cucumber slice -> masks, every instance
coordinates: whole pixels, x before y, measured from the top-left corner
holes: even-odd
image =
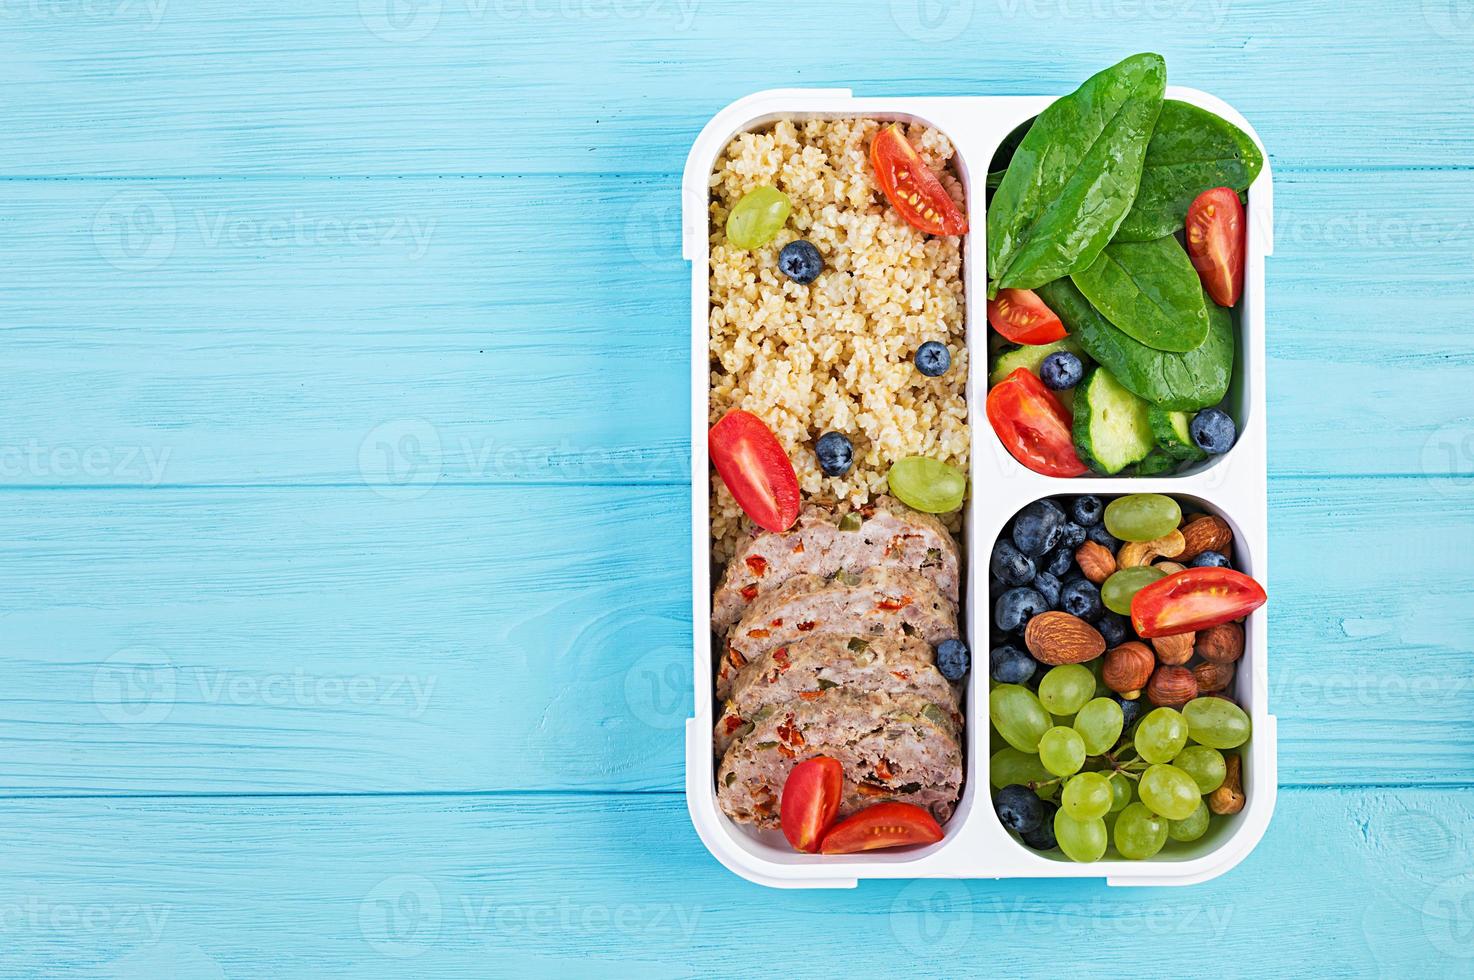
[[[1057,351],[1068,351],[1075,354],[1084,361],[1089,361],[1079,344],[1071,338],[1067,337],[1059,341],[1042,345],[1025,345],[1006,350],[999,355],[989,376],[989,387],[995,386],[1020,367],[1025,367],[1037,377],[1044,358]]]
[[[1182,461],[1172,456],[1160,448],[1154,448],[1149,455],[1134,466],[1131,471],[1138,476],[1150,476],[1173,472],[1180,466]]]
[[[1073,435],[1077,453],[1086,465],[1101,473],[1112,475],[1146,458],[1155,446],[1148,416],[1149,404],[1123,387],[1106,369],[1097,366],[1089,371],[1076,390],[1074,405]]]
[[[1197,461],[1206,458],[1206,454],[1193,442],[1190,433],[1191,412],[1169,411],[1153,406],[1148,413],[1149,424],[1158,448],[1174,459],[1182,461]]]

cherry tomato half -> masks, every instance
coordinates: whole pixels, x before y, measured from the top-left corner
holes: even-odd
[[[1206,567],[1188,569],[1151,583],[1137,592],[1131,603],[1132,624],[1143,639],[1194,632],[1237,619],[1262,606],[1267,600],[1265,590],[1250,576],[1228,568]]]
[[[782,789],[780,801],[780,821],[783,834],[796,850],[813,853],[818,851],[822,837],[833,822],[841,802],[843,782],[843,767],[836,759],[820,756],[801,762],[791,770]]]
[[[1243,291],[1246,241],[1245,212],[1235,191],[1227,186],[1204,191],[1190,205],[1186,218],[1187,250],[1208,294],[1220,306],[1231,307],[1237,303]]]
[[[785,532],[796,520],[800,507],[800,492],[795,472],[788,456],[777,439],[760,418],[746,411],[732,410],[722,417],[709,431],[709,451],[712,462],[724,483],[744,512],[759,526],[773,532]]]
[[[877,181],[889,202],[908,223],[926,233],[934,235],[961,235],[967,231],[967,219],[963,212],[949,196],[939,180],[907,140],[898,125],[893,124],[881,130],[872,142],[871,159]]]
[[[1014,458],[1033,471],[1053,477],[1072,477],[1087,473],[1087,468],[1080,460],[1074,448],[1071,416],[1054,394],[1026,368],[1020,367],[992,389],[986,399],[986,414],[999,438]]]
[[[850,816],[837,825],[824,836],[819,850],[826,854],[843,854],[897,846],[935,843],[944,837],[941,827],[927,810],[911,804],[896,802],[885,802],[873,805]]]
[[[1013,343],[1031,345],[1052,343],[1067,337],[1067,331],[1060,318],[1030,289],[1001,289],[995,298],[987,302],[987,319],[998,333]]]

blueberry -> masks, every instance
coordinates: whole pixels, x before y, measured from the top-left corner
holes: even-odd
[[[1123,731],[1128,730],[1133,723],[1139,718],[1143,710],[1142,698],[1128,699],[1118,696],[1115,699],[1122,709],[1124,719]]]
[[[1234,565],[1217,551],[1199,551],[1188,563],[1188,567],[1194,567],[1194,569],[1228,569]]]
[[[936,341],[926,341],[919,346],[915,355],[915,364],[919,372],[928,377],[937,377],[943,375],[950,369],[951,357],[950,353],[945,345]]]
[[[1104,505],[1098,496],[1090,495],[1084,495],[1074,499],[1071,508],[1071,515],[1075,523],[1086,528],[1091,527],[1099,523],[1103,517]]]
[[[850,470],[853,460],[853,449],[850,439],[842,433],[830,431],[821,435],[816,443],[815,452],[821,469],[827,476],[843,476]]]
[[[1104,612],[1099,590],[1093,583],[1083,578],[1072,582],[1061,590],[1060,606],[1063,611],[1080,618],[1092,622],[1100,617]]]
[[[1049,851],[1058,846],[1054,830],[1054,816],[1059,807],[1052,802],[1040,800],[1044,810],[1039,824],[1034,830],[1022,833],[1020,837],[1025,844],[1036,851]]]
[[[1041,380],[1048,388],[1056,390],[1071,388],[1078,384],[1083,376],[1083,365],[1079,357],[1067,351],[1057,351],[1047,356],[1040,365],[1039,376]]]
[[[1017,587],[1004,592],[995,605],[994,616],[997,627],[1006,632],[1014,632],[1023,628],[1031,618],[1048,610],[1048,605],[1041,594],[1034,589],[1027,587]]]
[[[1084,527],[1071,521],[1067,521],[1063,525],[1058,547],[1068,549],[1073,553],[1086,540],[1087,532]]]
[[[781,250],[778,259],[779,270],[793,282],[803,285],[811,283],[817,278],[824,268],[824,263],[821,253],[813,244],[805,240],[799,239],[789,243]]]
[[[1021,834],[1036,831],[1044,816],[1045,808],[1044,803],[1033,790],[1022,784],[1012,784],[996,791],[993,798],[994,807],[1000,821],[1008,830]]]
[[[1033,560],[1021,552],[1007,539],[999,539],[993,549],[990,565],[991,573],[1008,586],[1026,585],[1035,578],[1036,568]]]
[[[1032,557],[1038,556],[1055,547],[1062,532],[1062,526],[1065,522],[1063,511],[1051,500],[1041,500],[1028,505],[1014,519],[1012,533],[1013,540],[1020,550]]]
[[[1034,677],[1038,664],[1032,657],[1011,644],[1006,644],[995,647],[990,653],[990,676],[995,682],[1009,684],[1024,684]]]
[[[1190,434],[1195,444],[1202,450],[1212,456],[1227,452],[1233,445],[1237,435],[1235,423],[1228,414],[1219,409],[1211,408],[1196,413],[1190,424]]]
[[[1091,526],[1087,531],[1087,538],[1105,547],[1114,554],[1121,546],[1122,542],[1113,536],[1105,529],[1104,524]]]
[[[1129,634],[1125,617],[1113,612],[1107,612],[1093,624],[1105,640],[1108,649],[1118,646],[1125,642]]]
[[[936,664],[939,672],[949,681],[959,681],[968,671],[970,664],[970,656],[967,646],[960,639],[946,639],[936,646]]]
[[[1042,561],[1042,570],[1047,571],[1058,578],[1067,574],[1074,565],[1074,549],[1062,545],[1049,553]]]
[[[1045,599],[1051,608],[1057,608],[1061,589],[1061,582],[1055,575],[1047,571],[1042,571],[1037,573],[1031,584]]]

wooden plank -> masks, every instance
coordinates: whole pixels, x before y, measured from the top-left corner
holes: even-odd
[[[1159,3],[1059,3],[1040,0],[984,0],[948,8],[944,19],[912,3],[801,6],[765,21],[738,0],[448,0],[396,7],[383,0],[329,0],[306,7],[284,0],[241,6],[224,0],[177,4],[153,0],[116,4],[35,2],[7,4],[0,59],[7,69],[0,175],[363,174],[556,172],[669,173],[677,171],[696,132],[719,107],[748,92],[782,85],[849,86],[865,94],[1026,94],[1067,91],[1114,59],[1146,44],[1166,54],[1174,82],[1218,93],[1254,121],[1280,166],[1466,166],[1474,141],[1464,124],[1472,107],[1466,59],[1474,28],[1448,4],[1362,4],[1353,18],[1337,0],[1285,4],[1267,0],[1181,0]],[[834,52],[870,52],[883,37],[885,56],[841,59]],[[1417,71],[1393,52],[1417,51]]]
[[[1091,974],[1130,975],[1151,963],[1203,964],[1206,972],[1248,977],[1468,976],[1473,815],[1467,793],[1430,790],[1286,791],[1265,840],[1239,867],[1212,881],[1186,889],[1112,888],[1091,881],[877,881],[844,891],[777,891],[754,886],[721,869],[697,840],[680,796],[520,796],[489,798],[8,801],[0,805],[7,826],[26,828],[0,838],[0,863],[9,873],[0,968],[7,976],[209,977],[248,976],[454,977],[635,974],[653,977],[750,976],[755,954],[777,975],[807,975],[816,963],[869,976],[987,976],[1011,961],[1010,976],[1031,973],[1071,949],[1089,957]]]
[[[385,496],[368,488],[8,491],[0,515],[0,571],[5,572],[5,683],[0,689],[0,783],[6,794],[259,793],[539,790],[676,790],[683,785],[682,725],[691,712],[688,513],[681,487],[438,487],[418,497]],[[1474,672],[1464,639],[1474,631],[1473,502],[1468,494],[1439,499],[1438,520],[1408,524],[1408,509],[1429,492],[1411,480],[1286,480],[1272,485],[1271,710],[1279,717],[1281,778],[1285,784],[1470,784],[1474,774]]]
[[[6,236],[25,273],[0,281],[0,344],[9,365],[0,448],[0,486],[284,483],[682,482],[687,474],[688,267],[680,260],[678,195],[674,178],[564,177],[467,180],[0,182]],[[1270,267],[1269,364],[1272,475],[1474,473],[1474,421],[1465,382],[1474,361],[1458,331],[1474,314],[1474,294],[1462,272],[1474,247],[1474,175],[1465,171],[1289,175],[1279,184],[1280,242]],[[1408,318],[1407,296],[1418,295],[1424,313]],[[1370,193],[1372,181],[1387,182],[1389,195]]]

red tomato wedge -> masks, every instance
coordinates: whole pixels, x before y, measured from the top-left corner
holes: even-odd
[[[819,755],[800,763],[791,770],[782,789],[780,801],[780,821],[783,834],[796,850],[813,853],[818,851],[823,836],[835,819],[842,798],[843,768],[837,760]]]
[[[795,472],[788,456],[777,439],[761,419],[746,411],[732,410],[722,417],[709,431],[709,451],[712,462],[724,483],[744,512],[759,526],[773,532],[785,532],[796,520],[800,507],[800,492]]]
[[[1034,472],[1056,477],[1074,477],[1086,473],[1088,468],[1081,462],[1074,448],[1071,416],[1054,394],[1027,368],[1020,367],[992,389],[986,399],[986,414],[997,435],[1014,458]]]
[[[852,815],[838,824],[824,836],[819,850],[826,854],[843,854],[897,846],[935,843],[944,837],[941,827],[928,811],[915,805],[896,802],[885,802],[871,806]]]
[[[1262,606],[1267,600],[1265,590],[1250,576],[1228,568],[1189,568],[1147,585],[1135,594],[1131,604],[1132,624],[1141,637],[1150,638],[1194,632],[1237,619]]]
[[[915,151],[898,126],[893,124],[882,130],[871,143],[871,159],[876,178],[888,201],[908,223],[927,234],[943,236],[961,235],[967,231],[967,219],[962,211],[950,197],[938,178]]]
[[[1227,186],[1204,191],[1190,205],[1186,218],[1187,250],[1208,294],[1220,306],[1231,307],[1237,303],[1243,291],[1246,241],[1245,212],[1235,191]]]
[[[1029,345],[1039,345],[1055,342],[1067,336],[1067,331],[1061,320],[1031,289],[1001,289],[995,299],[987,301],[987,319],[998,333],[1013,343]]]

